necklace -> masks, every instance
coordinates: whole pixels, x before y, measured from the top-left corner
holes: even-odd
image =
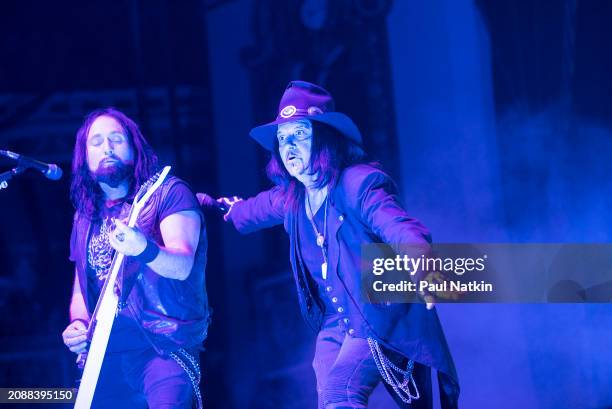
[[[321,270],[322,278],[325,279],[327,278],[327,247],[326,243],[327,221],[327,211],[328,205],[327,194],[325,198],[324,219],[323,233],[319,232],[314,219],[315,216],[312,210],[308,193],[306,191],[306,199],[308,207],[310,211],[311,217],[309,220],[314,230],[316,237],[316,242],[317,246],[321,249],[324,261],[321,265]]]

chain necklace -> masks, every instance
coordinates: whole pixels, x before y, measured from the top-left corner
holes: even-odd
[[[315,215],[313,211],[311,206],[309,196],[307,191],[306,193],[306,199],[309,211],[310,209],[311,218],[308,218],[314,230],[316,237],[316,242],[317,246],[321,249],[324,261],[321,265],[321,273],[324,280],[327,278],[327,245],[326,241],[327,225],[327,214],[328,202],[327,193],[325,198],[324,219],[323,233],[319,232],[314,219]]]

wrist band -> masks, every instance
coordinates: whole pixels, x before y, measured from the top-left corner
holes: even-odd
[[[147,264],[155,259],[159,253],[160,249],[156,243],[151,240],[147,240],[147,245],[143,252],[134,257],[141,262]]]

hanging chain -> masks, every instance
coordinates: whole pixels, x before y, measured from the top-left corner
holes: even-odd
[[[316,235],[317,241],[317,245],[323,249],[324,245],[326,244],[327,224],[327,218],[328,198],[326,193],[325,199],[324,218],[324,224],[322,233],[320,233],[317,227],[316,223],[314,219],[315,215],[312,209],[308,193],[306,193],[306,199],[309,211],[310,211],[311,218],[308,218],[313,228]]]
[[[187,374],[190,379],[193,388],[197,403],[197,409],[203,409],[202,397],[199,385],[201,378],[200,366],[195,357],[194,357],[185,350],[181,348],[174,352],[170,353],[170,355],[177,363]],[[188,367],[185,361],[189,362],[192,368]],[[177,354],[177,353],[181,354],[182,358]]]
[[[321,249],[323,258],[323,262],[321,266],[321,274],[323,279],[327,279],[327,267],[328,263],[327,250],[327,241],[326,237],[327,233],[327,212],[329,200],[328,199],[328,193],[326,193],[325,202],[324,217],[323,230],[323,234],[319,233],[315,220],[314,221],[315,215],[312,209],[308,193],[306,191],[306,200],[309,211],[310,209],[311,218],[309,219],[307,213],[306,216],[310,222],[314,230],[316,237],[316,242],[317,246]]]
[[[407,366],[406,370],[401,369],[387,358],[382,351],[378,342],[370,336],[367,340],[375,362],[377,367],[384,381],[393,389],[403,402],[410,403],[414,400],[417,400],[421,397],[413,376],[414,364],[414,360],[409,360]],[[411,394],[410,385],[412,384],[415,394]],[[400,381],[396,375],[396,373],[404,378]]]

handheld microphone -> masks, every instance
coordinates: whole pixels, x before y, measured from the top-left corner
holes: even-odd
[[[48,164],[13,152],[6,150],[0,150],[0,155],[2,155],[12,159],[18,161],[19,165],[28,168],[33,168],[38,170],[42,172],[48,179],[53,180],[59,180],[62,176],[63,173],[61,168],[55,164]]]
[[[197,193],[196,196],[201,206],[205,208],[210,208],[218,211],[224,214],[229,210],[229,206],[224,203],[217,201],[209,195],[204,193]]]

